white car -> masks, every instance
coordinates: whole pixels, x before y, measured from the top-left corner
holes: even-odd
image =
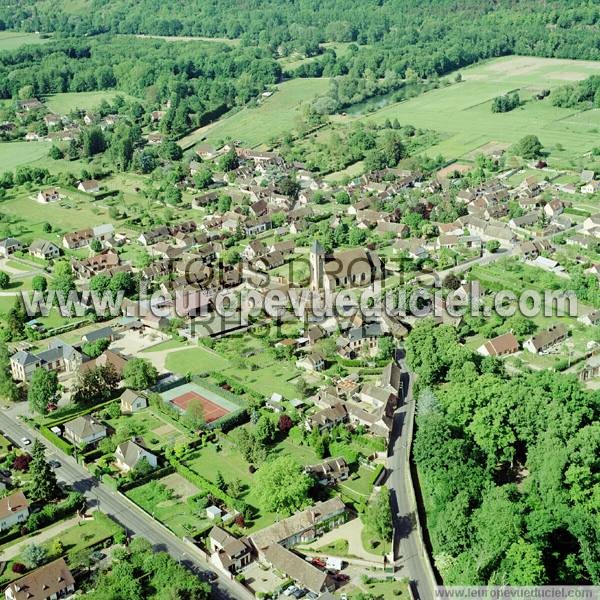
[[[28,438],[24,437],[22,438],[21,439],[21,443],[25,446],[31,444],[31,440]]]

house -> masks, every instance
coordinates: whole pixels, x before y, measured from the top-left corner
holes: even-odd
[[[77,370],[83,362],[83,355],[79,350],[57,338],[50,342],[49,348],[36,354],[21,350],[15,353],[10,359],[11,373],[14,380],[21,381],[28,381],[31,377],[36,368],[43,368],[47,370],[52,371],[71,373]]]
[[[513,333],[509,332],[489,340],[477,349],[477,352],[483,356],[489,356],[494,357],[512,354],[519,351],[519,344],[517,339]]]
[[[221,517],[223,511],[218,507],[213,505],[206,508],[206,514],[209,519],[214,521],[214,520],[222,518]]]
[[[10,583],[5,592],[5,596],[6,600],[55,600],[69,596],[75,591],[75,581],[63,558],[59,558]]]
[[[523,347],[533,353],[538,354],[545,352],[554,346],[562,342],[567,338],[568,332],[567,328],[562,324],[556,324],[549,328],[530,338],[524,342]]]
[[[120,401],[121,414],[133,414],[147,407],[147,401],[144,396],[130,389],[126,389],[121,396]]]
[[[318,502],[314,505],[289,517],[279,520],[272,525],[256,532],[248,538],[257,552],[259,560],[266,562],[292,579],[302,587],[306,588],[316,594],[333,589],[332,582],[327,574],[292,552],[290,548],[300,543],[308,543],[316,539],[324,533],[345,522],[346,518],[346,508],[339,496],[323,502]]]
[[[0,242],[0,256],[5,258],[11,255],[20,250],[21,250],[22,246],[21,242],[17,239],[12,237],[8,237],[1,241]]]
[[[583,232],[589,235],[596,237],[600,237],[600,213],[597,213],[586,218],[583,222],[582,226]]]
[[[208,536],[209,546],[212,552],[211,561],[223,570],[235,573],[251,562],[252,558],[252,547],[247,537],[238,539],[220,527],[214,526],[210,531]]]
[[[590,182],[594,180],[595,176],[595,172],[592,170],[587,170],[585,169],[581,171],[580,178],[581,183],[585,184]]]
[[[281,252],[275,250],[275,252],[262,256],[256,259],[254,263],[255,268],[259,271],[265,272],[274,269],[283,265],[285,261]]]
[[[42,109],[44,106],[42,102],[36,98],[32,98],[30,99],[22,100],[17,103],[17,108],[23,111],[29,112]]]
[[[510,220],[508,224],[511,229],[517,229],[522,228],[531,227],[537,224],[540,220],[540,215],[536,212],[531,212],[526,214],[519,217],[514,217]]]
[[[564,205],[559,199],[555,199],[547,203],[544,207],[544,212],[548,217],[553,218],[560,216],[564,211]]]
[[[145,246],[149,246],[168,239],[170,238],[171,234],[168,227],[163,225],[156,228],[152,230],[146,231],[141,233],[137,240],[139,243]]]
[[[600,376],[600,355],[597,354],[590,357],[587,361],[582,369],[579,374],[579,379],[583,382],[596,378]]]
[[[118,254],[108,250],[102,252],[82,260],[73,260],[72,265],[73,271],[79,276],[83,278],[88,279],[101,272],[112,271],[120,264],[120,258]],[[125,269],[125,264],[122,269]]]
[[[44,204],[52,202],[60,201],[60,194],[58,188],[49,188],[38,192],[37,199],[38,202]]]
[[[0,531],[8,530],[17,524],[26,521],[29,515],[29,503],[22,491],[16,491],[0,499]]]
[[[578,318],[577,320],[585,325],[591,326],[595,326],[600,324],[600,310],[594,310]]]
[[[348,411],[346,407],[343,403],[340,402],[329,407],[324,408],[308,417],[305,423],[305,427],[308,431],[312,431],[315,427],[322,431],[328,430],[339,424],[348,421]]]
[[[195,150],[196,155],[200,157],[201,159],[206,160],[210,160],[216,157],[218,154],[217,150],[212,146],[208,144],[204,143],[198,145]]]
[[[346,358],[355,358],[359,353],[363,352],[372,356],[376,354],[379,348],[379,339],[382,334],[380,323],[368,323],[357,327],[352,328],[343,336],[338,339],[338,351],[340,355]]]
[[[324,369],[326,364],[324,358],[319,352],[314,352],[296,361],[296,367],[304,369],[308,371],[320,371]]]
[[[252,240],[244,249],[241,254],[242,258],[249,261],[253,260],[267,253],[267,248],[265,244],[260,240]]]
[[[115,451],[115,464],[120,470],[126,473],[136,469],[143,459],[154,469],[158,467],[157,457],[153,454],[134,441],[130,440],[122,443],[118,445]]]
[[[566,245],[576,245],[586,249],[594,250],[598,246],[599,242],[597,238],[590,235],[575,234],[565,239]]]
[[[84,247],[88,245],[94,240],[98,240],[102,242],[110,240],[114,235],[114,226],[109,223],[88,228],[65,234],[62,243],[64,248],[73,249]]]
[[[160,110],[155,110],[150,113],[151,121],[153,123],[159,122],[163,119],[166,114],[166,111]]]
[[[84,415],[71,420],[64,424],[64,437],[69,440],[75,445],[83,447],[96,442],[106,437],[107,433],[106,427],[96,419],[90,415]]]
[[[162,133],[156,132],[152,132],[147,135],[147,143],[150,145],[158,145],[162,143],[164,141],[165,137]]]
[[[98,367],[105,367],[109,366],[113,369],[120,380],[122,377],[123,370],[128,361],[128,359],[115,351],[107,349],[101,355],[94,359],[82,363],[79,368],[80,374]]]
[[[84,180],[79,183],[77,189],[85,193],[96,193],[100,191],[100,185],[98,181],[92,179],[90,180]]]
[[[50,241],[41,239],[37,239],[29,245],[29,253],[30,255],[43,260],[51,260],[60,257],[61,251],[57,245]]]
[[[334,485],[349,478],[349,466],[343,457],[342,457],[328,459],[315,465],[308,465],[304,467],[304,471],[315,478],[321,485]]]
[[[581,189],[581,193],[586,194],[593,194],[599,191],[600,191],[600,181],[598,180],[593,180],[580,187],[582,188]]]

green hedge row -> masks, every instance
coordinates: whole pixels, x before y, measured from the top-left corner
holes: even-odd
[[[380,476],[383,471],[385,470],[385,466],[382,464],[378,464],[374,471],[373,475],[371,479],[371,483],[374,485]]]
[[[73,446],[69,443],[64,440],[53,432],[46,426],[41,426],[39,429],[40,434],[44,436],[50,442],[61,450],[68,455],[73,455]]]

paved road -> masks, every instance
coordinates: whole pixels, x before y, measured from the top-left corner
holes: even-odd
[[[409,578],[417,597],[421,600],[429,600],[434,597],[433,582],[428,568],[427,559],[421,534],[416,524],[417,506],[408,465],[408,456],[414,421],[415,403],[412,392],[413,380],[405,362],[401,360],[403,374],[404,402],[395,414],[393,428],[388,449],[388,465],[391,471],[388,482],[391,494],[391,499],[394,522],[394,556],[402,567],[403,574]]]
[[[36,438],[46,446],[49,459],[57,460],[62,464],[56,471],[58,479],[65,482],[84,495],[90,506],[96,506],[103,512],[112,517],[124,527],[130,536],[141,536],[149,540],[157,550],[167,551],[173,558],[199,574],[209,569],[213,571],[209,564],[200,557],[183,541],[163,527],[140,509],[94,478],[72,458],[53,448],[50,443],[27,425],[16,418],[16,413],[22,411],[22,404],[10,410],[2,409],[1,430],[15,443],[22,447],[21,438],[26,437],[32,440]],[[235,598],[244,600],[254,598],[239,585],[220,576],[213,586],[211,597],[221,599]]]

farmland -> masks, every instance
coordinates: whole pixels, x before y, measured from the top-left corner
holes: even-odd
[[[512,144],[527,133],[536,134],[551,153],[551,158],[561,160],[581,155],[596,145],[600,116],[599,109],[583,112],[551,106],[551,97],[539,102],[531,98],[533,94],[545,88],[551,90],[572,81],[581,80],[591,75],[600,73],[600,62],[511,56],[489,61],[460,71],[463,81],[457,84],[432,90],[409,100],[389,105],[366,115],[333,117],[338,122],[369,121],[376,123],[397,119],[402,123],[438,131],[445,139],[428,149],[427,154],[432,156],[440,154],[448,158],[462,158],[491,142]],[[522,100],[528,100],[523,106],[507,113],[491,113],[492,98],[513,91],[518,91]]]
[[[50,142],[0,142],[0,163],[2,166],[2,170],[12,170],[18,166],[32,163],[44,158],[47,154],[50,147]]]
[[[50,42],[51,38],[47,37],[43,37],[36,33],[1,31],[0,34],[0,51],[11,51],[30,44],[42,44]]]
[[[329,79],[306,78],[282,83],[271,97],[263,99],[258,107],[244,108],[196,131],[180,141],[182,147],[188,147],[193,142],[197,142],[203,139],[210,143],[231,139],[241,140],[243,144],[252,147],[268,143],[271,138],[279,136],[296,128],[298,119],[301,115],[301,105],[327,90],[329,83]]]
[[[86,111],[92,110],[98,107],[102,101],[112,102],[116,96],[120,95],[126,98],[130,98],[128,95],[114,90],[112,91],[80,92],[62,93],[54,94],[46,98],[45,102],[49,110],[58,114],[67,114],[72,111],[78,109]]]

